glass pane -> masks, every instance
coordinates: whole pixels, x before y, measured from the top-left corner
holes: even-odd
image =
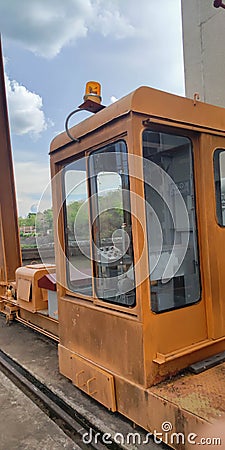
[[[225,151],[219,149],[215,151],[214,158],[214,168],[215,182],[216,198],[216,202],[217,216],[218,222],[221,226],[225,226]]]
[[[92,274],[90,254],[89,214],[88,207],[87,179],[86,172],[86,161],[84,158],[70,164],[65,167],[64,172],[65,200],[66,240],[67,264],[67,275],[69,288],[76,292],[92,296]]]
[[[224,227],[225,223],[225,152],[223,151],[221,151],[219,156],[220,170],[220,175],[221,193],[221,204],[222,220],[222,224]]]
[[[151,298],[151,304],[153,312],[160,312],[177,308],[199,301],[200,295],[199,266],[197,244],[195,209],[191,143],[188,138],[146,130],[143,135],[144,176],[145,180],[145,198],[148,206],[146,210],[149,257],[150,268]],[[158,221],[152,219],[156,216]]]
[[[121,178],[119,174],[115,173],[106,172],[102,172],[97,175],[98,208],[99,212],[98,218],[100,229],[100,238],[102,243],[107,242],[110,240],[114,232],[118,229],[120,229],[123,223],[123,214],[122,210],[123,206],[122,195],[122,187]]]
[[[133,262],[133,251],[132,244],[128,169],[126,149],[124,142],[120,142],[97,151],[89,156],[89,166],[91,182],[91,197],[93,236],[94,243],[93,248],[93,256],[95,263],[95,286],[97,296],[101,299],[124,305],[132,306],[135,302],[135,288]]]

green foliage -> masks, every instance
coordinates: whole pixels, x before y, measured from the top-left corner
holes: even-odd
[[[98,197],[98,211],[99,211],[97,219],[93,224],[94,226],[99,224],[101,238],[110,238],[115,230],[120,229],[123,222],[122,197],[121,191],[119,190],[106,192]],[[67,229],[69,238],[74,239],[74,227],[76,231],[76,240],[89,240],[89,221],[88,202],[82,201],[75,201],[67,205]]]
[[[36,249],[37,247],[37,245],[35,244],[23,244],[22,242],[21,247],[23,249]]]
[[[122,205],[122,194],[120,189],[106,192],[98,197],[98,207],[99,215],[95,225],[99,225],[101,238],[110,238],[116,229],[120,229],[124,219]],[[88,202],[81,200],[70,203],[66,206],[67,216],[67,227],[69,238],[74,239],[74,223],[76,226],[76,238],[83,240],[89,239],[89,209]],[[36,227],[36,234],[46,235],[49,230],[53,230],[53,213],[52,209],[46,209],[43,213],[39,212],[36,214],[30,212],[26,218],[19,217],[19,227],[27,227],[31,226]],[[21,236],[32,236],[33,232],[24,234],[21,230]]]
[[[27,237],[25,238],[30,237],[35,237],[36,233],[31,233],[33,232],[29,233],[25,233],[21,231],[20,233],[20,237]]]
[[[34,226],[33,227],[35,226],[36,214],[37,213],[29,213],[26,218],[19,217],[18,222],[19,220],[19,227],[28,226],[26,227],[30,226]]]
[[[53,230],[53,213],[52,209],[53,208],[45,210],[42,214],[42,212],[38,212],[36,216],[36,232],[42,234],[46,234],[48,230]]]
[[[99,196],[99,219],[100,233],[101,239],[111,238],[114,231],[121,228],[124,220],[123,217],[123,206],[122,193],[120,189],[116,189],[118,190],[106,192],[104,195]]]
[[[53,213],[52,209],[48,209],[43,212],[44,213],[38,212],[37,214],[35,213],[29,213],[26,218],[19,217],[18,222],[19,220],[19,226],[20,228],[25,227],[36,227],[36,231],[37,233],[46,234],[48,230],[52,230],[53,228]],[[24,234],[23,230],[21,230],[21,236],[26,235],[26,236],[31,235],[29,236],[35,235],[31,232],[30,234],[29,232]]]
[[[89,222],[88,207],[88,203],[84,201],[75,201],[69,204],[68,204],[66,209],[67,211],[67,229],[69,238],[75,239],[74,233],[74,229],[76,229],[76,240],[82,240],[89,239]]]

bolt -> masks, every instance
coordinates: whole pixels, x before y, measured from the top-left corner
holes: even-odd
[[[225,4],[221,1],[223,0],[214,0],[213,6],[216,8],[217,8],[221,7],[225,9]]]

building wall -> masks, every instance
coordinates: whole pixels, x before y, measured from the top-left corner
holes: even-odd
[[[200,95],[200,100],[217,105],[225,107],[225,9],[219,8],[218,9],[213,6],[213,0],[181,0],[182,6],[183,34],[185,77],[186,96],[192,98],[197,91]]]

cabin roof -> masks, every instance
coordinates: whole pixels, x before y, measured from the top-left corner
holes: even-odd
[[[212,105],[197,101],[144,86],[139,88],[112,104],[74,126],[69,130],[74,137],[79,138],[103,126],[113,120],[129,114],[130,112],[139,113],[157,118],[178,122],[195,127],[203,127],[221,132],[225,132],[225,108]],[[50,152],[51,152],[71,142],[70,138],[67,135],[65,131],[54,138],[51,144]]]

